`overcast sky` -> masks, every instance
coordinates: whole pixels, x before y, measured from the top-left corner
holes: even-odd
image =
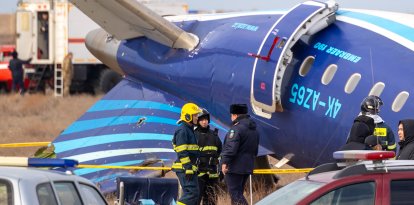
[[[304,0],[181,0],[188,3],[191,10],[257,10],[288,9]],[[395,11],[407,13],[414,13],[414,0],[337,0],[341,8],[353,8],[374,9],[378,9],[390,11]],[[0,0],[0,13],[8,13],[16,11],[17,0]]]

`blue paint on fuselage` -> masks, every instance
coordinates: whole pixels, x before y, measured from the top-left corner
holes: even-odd
[[[275,73],[278,73],[276,68],[284,47],[279,46],[282,41],[287,41],[290,35],[294,33],[299,25],[303,24],[303,21],[313,14],[321,10],[321,6],[309,5],[302,4],[291,11],[278,21],[276,25],[272,28],[272,32],[267,38],[263,47],[260,53],[261,56],[267,56],[271,50],[272,54],[269,61],[261,60],[257,61],[257,63],[254,74],[254,80],[253,84],[254,96],[255,100],[264,104],[271,106],[273,102],[273,88],[272,90]],[[273,45],[275,37],[280,37],[277,45]]]
[[[111,144],[111,147],[117,147],[112,144],[116,143],[128,141],[136,141],[140,142],[145,141],[169,141],[168,148],[171,148],[171,144],[172,136],[168,134],[148,133],[124,133],[122,134],[114,134],[88,137],[77,139],[69,140],[62,142],[57,142],[53,144],[56,146],[55,153],[59,153],[76,149],[80,147],[90,147],[105,144]],[[94,150],[100,150],[98,149],[91,149]],[[142,145],[137,147],[143,147]],[[108,149],[108,147],[105,148]],[[106,149],[101,149],[104,150]]]
[[[413,103],[407,103],[399,113],[391,112],[391,104],[398,93],[405,90],[412,92],[413,86],[407,86],[407,82],[399,84],[397,79],[405,79],[409,76],[413,76],[413,53],[405,47],[379,34],[357,26],[338,21],[326,29],[307,39],[303,38],[293,49],[294,56],[287,72],[292,76],[284,81],[282,91],[282,102],[285,112],[273,114],[270,120],[251,114],[257,120],[259,129],[262,135],[261,145],[280,156],[291,152],[298,156],[292,160],[294,165],[303,166],[311,166],[331,160],[332,152],[343,144],[353,120],[359,112],[360,101],[368,94],[374,83],[381,81],[387,86],[381,96],[385,103],[382,113],[384,119],[394,128],[400,118],[410,117],[409,110],[413,110]],[[118,62],[126,74],[130,77],[159,88],[186,101],[193,101],[206,108],[223,123],[230,125],[228,106],[232,103],[247,103],[250,107],[250,97],[251,77],[254,59],[246,53],[256,53],[266,34],[280,15],[260,15],[256,16],[230,18],[217,21],[205,21],[179,22],[200,38],[200,45],[192,52],[165,47],[145,38],[135,39],[123,42],[118,50]],[[327,103],[330,97],[337,99],[343,105],[335,118],[326,116],[327,109],[320,105],[314,110],[288,102],[293,83],[320,92],[320,99]],[[360,56],[361,60],[355,63],[331,54],[312,48],[318,41],[338,49]],[[345,83],[353,73],[360,73],[362,78],[355,91],[349,95],[344,92]],[[297,74],[301,63],[306,56],[315,56],[315,61],[309,74],[303,78]],[[325,86],[321,82],[322,74],[330,64],[336,64],[338,69],[331,83]],[[259,27],[256,32],[231,28],[234,23],[243,23]]]
[[[197,22],[199,30],[194,30],[201,40],[198,50],[198,54],[193,54],[183,50],[169,49],[170,52],[162,52],[154,54],[159,59],[163,59],[155,63],[153,61],[154,57],[148,59],[141,55],[147,51],[146,47],[158,47],[167,48],[147,39],[136,39],[123,43],[118,50],[118,61],[120,65],[129,75],[142,81],[151,84],[155,82],[156,86],[164,90],[185,100],[195,100],[210,111],[215,116],[228,122],[230,119],[228,115],[228,106],[231,102],[244,101],[250,91],[241,88],[250,86],[251,70],[253,63],[255,59],[247,55],[249,52],[257,53],[262,40],[271,26],[273,26],[268,23],[276,21],[278,16],[260,16],[257,18],[240,17],[232,19],[228,19],[218,22]],[[243,30],[235,30],[231,27],[234,22],[241,22],[259,26],[259,30],[255,32]],[[210,107],[211,103],[215,99],[220,99],[215,105]],[[194,93],[200,93],[201,96],[193,99]],[[174,52],[175,55],[163,55]],[[142,69],[137,69],[137,62],[140,68]]]

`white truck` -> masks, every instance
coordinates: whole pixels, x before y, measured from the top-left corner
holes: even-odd
[[[99,27],[97,24],[66,0],[20,0],[16,12],[16,50],[19,54],[19,58],[24,59],[32,58],[31,64],[36,71],[32,76],[32,82],[29,86],[29,89],[43,89],[44,85],[39,84],[42,82],[48,82],[54,89],[55,96],[62,96],[63,90],[63,82],[61,70],[63,59],[70,51],[73,55],[72,61],[74,66],[74,72],[70,90],[73,92],[85,92],[94,93],[98,91],[107,92],[120,81],[122,77],[118,74],[109,69],[93,56],[87,49],[84,43],[85,37],[88,32]],[[177,0],[138,0],[161,15],[182,15],[188,13],[188,7],[183,1]]]

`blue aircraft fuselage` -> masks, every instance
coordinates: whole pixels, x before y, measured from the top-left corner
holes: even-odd
[[[398,113],[391,110],[391,105],[398,93],[413,90],[412,81],[414,60],[413,51],[380,34],[364,28],[341,21],[337,21],[327,28],[310,37],[301,39],[293,48],[293,59],[289,65],[283,80],[282,97],[283,112],[276,112],[268,119],[249,113],[258,123],[261,135],[261,145],[270,153],[275,153],[280,157],[287,153],[295,153],[297,160],[291,159],[295,166],[312,166],[331,160],[332,152],[344,144],[353,120],[359,113],[361,100],[368,94],[375,83],[382,82],[386,85],[381,97],[385,103],[381,115],[390,126],[396,131],[398,120],[412,116],[413,104],[408,102]],[[245,103],[250,105],[250,99],[252,72],[256,58],[248,55],[248,53],[257,53],[267,33],[282,15],[268,15],[244,16],[207,21],[190,21],[176,23],[187,31],[195,34],[201,39],[199,44],[192,52],[181,49],[172,49],[145,38],[123,41],[117,52],[119,64],[129,79],[142,81],[188,101],[193,101],[206,108],[217,118],[226,124],[230,124],[229,105],[233,103]],[[339,11],[338,15],[360,18],[387,29],[404,29],[403,25],[376,17],[348,11]],[[315,60],[307,76],[299,76],[299,69],[304,59],[309,56],[314,56]],[[355,73],[361,74],[361,80],[352,93],[347,94],[344,90],[348,80]],[[337,71],[328,85],[321,84],[321,79],[327,67],[333,64],[337,66]],[[276,66],[276,60],[270,56],[270,61],[258,60],[267,66]]]
[[[222,140],[231,125],[229,106],[234,103],[246,103],[249,107],[249,114],[257,123],[260,134],[260,144],[259,155],[272,154],[279,158],[289,153],[295,154],[290,163],[297,167],[312,167],[332,160],[332,153],[345,143],[354,118],[360,113],[360,102],[370,94],[380,96],[384,103],[379,114],[392,129],[398,142],[397,124],[400,119],[413,118],[414,104],[409,96],[414,90],[412,78],[414,74],[414,15],[362,10],[337,10],[337,5],[332,2],[307,1],[286,12],[275,11],[184,16],[170,18],[175,25],[137,5],[133,8],[115,1],[92,2],[72,0],[84,12],[104,28],[90,32],[86,38],[86,45],[91,52],[104,63],[126,76],[121,82],[54,140],[55,152],[58,158],[76,159],[82,164],[118,166],[170,166],[176,158],[171,142],[182,105],[191,100],[211,113],[212,127],[218,128]],[[77,169],[73,172],[92,180],[105,192],[114,191],[116,178],[122,176],[154,177],[162,175],[153,171],[141,171],[115,170],[104,167]],[[118,41],[116,37],[122,38],[127,40]],[[126,28],[122,32],[116,28]],[[105,12],[114,13],[108,16]],[[135,18],[134,22],[127,18]]]

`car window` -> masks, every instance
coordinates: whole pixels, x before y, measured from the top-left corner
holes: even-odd
[[[60,204],[69,205],[82,205],[82,202],[80,198],[79,194],[76,189],[74,184],[71,182],[55,182],[54,185],[55,188],[57,193],[58,199],[59,197]]]
[[[300,180],[291,183],[284,187],[280,188],[257,203],[256,205],[275,205],[279,204],[283,205],[290,204],[295,204],[321,186],[325,184],[322,183],[307,181]]]
[[[12,187],[9,181],[4,180],[0,179],[0,205],[12,205],[13,203],[13,192]]]
[[[361,183],[349,185],[336,189],[326,194],[319,198],[315,201],[310,204],[312,205],[324,205],[328,204],[343,205],[367,205],[374,204],[375,200],[375,182],[364,182],[366,183]]]
[[[44,184],[39,184],[36,189],[36,193],[38,198],[39,204],[40,205],[57,205],[57,201],[54,194],[52,187],[50,183],[42,183]]]
[[[395,181],[391,181],[391,185],[390,189],[391,195],[391,200],[390,204],[392,205],[409,204],[414,204],[414,180],[393,180]]]
[[[85,200],[85,205],[106,205],[106,203],[105,201],[99,193],[94,187],[84,184],[80,184],[80,187],[82,195]]]

